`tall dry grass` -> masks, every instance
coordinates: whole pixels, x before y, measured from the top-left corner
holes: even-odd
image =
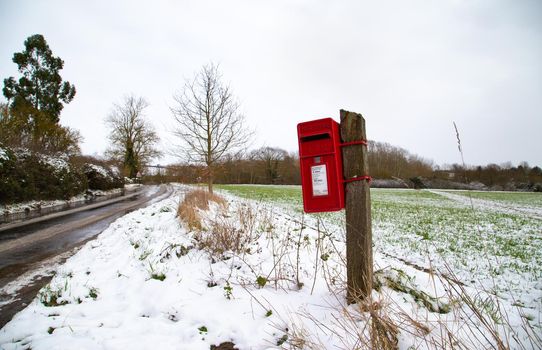
[[[256,224],[260,221],[255,213],[250,206],[244,205],[237,206],[229,211],[227,201],[222,197],[216,194],[212,194],[203,190],[195,190],[186,194],[184,200],[179,204],[178,211],[178,215],[182,222],[194,233],[193,237],[198,243],[199,248],[208,252],[214,260],[222,259],[223,255],[228,252],[235,254],[242,254],[250,243],[258,239],[262,233],[257,230]],[[219,206],[219,211],[209,211],[211,201],[215,203]]]
[[[216,203],[225,209],[227,206],[227,202],[221,197],[216,194],[212,194],[203,190],[194,190],[187,193],[183,201],[179,204],[177,213],[182,222],[187,226],[189,230],[203,230],[202,218],[198,210],[209,210],[209,202],[211,201]]]

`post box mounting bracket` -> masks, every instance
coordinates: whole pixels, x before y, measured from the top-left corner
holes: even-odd
[[[365,180],[369,182],[373,181],[371,176],[364,175],[366,176],[360,176],[347,179],[343,179],[342,182],[345,183],[353,182],[358,181],[363,181]]]
[[[372,181],[372,177],[367,175],[363,175],[365,176],[358,176],[351,178],[347,179],[343,179],[342,182],[346,184],[346,183],[358,181],[368,181],[369,183]],[[345,147],[357,145],[363,145],[367,146],[368,144],[366,140],[359,140],[355,141],[347,142],[340,144],[340,147]]]
[[[356,141],[347,142],[343,143],[340,143],[340,147],[344,147],[356,145],[363,145],[367,146],[368,144],[366,140],[358,140]]]

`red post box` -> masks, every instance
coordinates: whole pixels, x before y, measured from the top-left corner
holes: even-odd
[[[330,118],[325,118],[301,123],[297,125],[298,133],[299,151],[304,211],[308,213],[317,212],[337,211],[344,208],[344,188],[342,162],[341,145],[339,130],[339,124]]]

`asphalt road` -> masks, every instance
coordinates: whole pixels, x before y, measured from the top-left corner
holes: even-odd
[[[54,274],[56,267],[76,252],[85,243],[94,238],[106,228],[116,219],[132,211],[163,199],[172,194],[172,189],[166,185],[158,186],[146,186],[142,191],[123,200],[112,200],[110,205],[95,207],[91,206],[79,208],[64,215],[60,212],[45,218],[41,218],[35,222],[20,224],[0,231],[0,328],[10,321],[14,314],[23,309],[35,296],[41,287],[48,283]]]

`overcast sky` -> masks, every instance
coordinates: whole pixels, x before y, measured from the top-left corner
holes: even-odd
[[[174,105],[172,95],[206,63],[219,63],[224,78],[240,101],[249,126],[257,130],[253,147],[270,146],[297,151],[296,123],[323,117],[338,118],[340,108],[362,113],[366,119],[368,139],[388,142],[440,164],[460,163],[461,157],[457,149],[453,121],[457,123],[462,139],[465,161],[469,164],[480,164],[527,161],[532,165],[542,165],[542,1],[501,0],[407,1],[305,1],[299,0],[247,1],[82,1],[0,0],[0,77],[18,76],[12,53],[22,51],[26,37],[38,33],[44,35],[54,54],[65,61],[62,78],[76,85],[77,93],[73,101],[63,109],[61,123],[80,130],[84,138],[83,153],[101,155],[107,146],[107,129],[103,122],[114,104],[127,94],[142,96],[148,100],[147,118],[155,125],[163,140],[161,147],[167,149],[171,143],[173,122],[169,107]],[[157,162],[168,163],[174,159],[165,158]]]

